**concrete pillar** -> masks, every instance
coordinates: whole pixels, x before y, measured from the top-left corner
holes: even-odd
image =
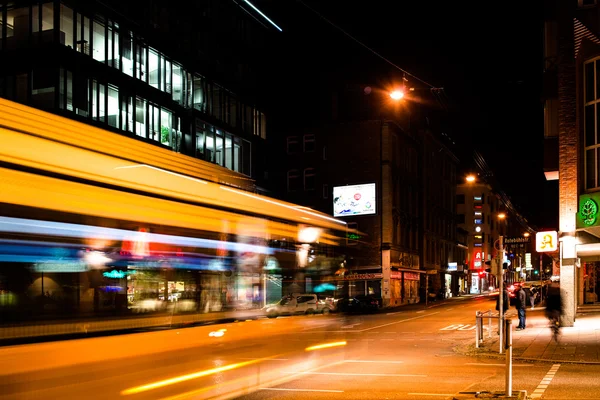
[[[390,291],[391,267],[390,260],[391,254],[391,250],[382,250],[382,272],[383,276],[382,281],[382,297],[383,307],[389,307],[390,303],[391,296]]]
[[[563,320],[564,326],[572,326],[575,318],[576,300],[576,289],[575,268],[576,256],[575,243],[576,215],[578,207],[578,185],[579,157],[577,122],[577,91],[576,68],[574,52],[573,2],[562,2],[557,3],[558,53],[558,124],[559,166],[559,230],[561,234],[561,246],[560,257],[561,269],[560,273],[561,289],[565,297],[565,314]]]

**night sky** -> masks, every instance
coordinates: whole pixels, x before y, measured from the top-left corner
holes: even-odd
[[[537,228],[557,228],[558,181],[546,182],[543,173],[542,154],[543,132],[543,110],[540,98],[543,62],[542,53],[542,10],[538,2],[520,1],[485,2],[417,1],[412,3],[385,1],[351,2],[336,0],[256,0],[257,4],[284,29],[280,35],[288,46],[278,54],[281,70],[291,72],[289,65],[294,64],[295,83],[290,84],[290,90],[308,91],[310,96],[316,96],[325,79],[332,76],[379,83],[383,86],[401,78],[402,72],[385,62],[326,21],[324,17],[395,64],[435,87],[444,88],[442,100],[453,120],[446,133],[456,140],[462,170],[468,171],[472,163],[469,156],[474,148],[483,155],[498,182],[520,212]],[[408,75],[410,86],[426,86]]]

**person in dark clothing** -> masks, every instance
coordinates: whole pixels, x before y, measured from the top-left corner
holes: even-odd
[[[506,283],[505,282],[503,293],[504,291],[503,300],[503,311],[505,314],[507,310],[508,312],[510,299],[509,298],[509,293],[506,287]],[[499,301],[500,300],[500,296],[498,296],[498,298],[496,302],[496,308],[494,308],[498,311],[500,310]]]
[[[560,316],[562,316],[563,308],[560,290],[559,284],[553,283],[548,289],[546,297],[546,315],[548,319],[558,318],[560,322]]]
[[[515,330],[524,330],[526,327],[526,307],[527,307],[525,291],[520,285],[515,293],[515,308],[518,310],[519,324]]]

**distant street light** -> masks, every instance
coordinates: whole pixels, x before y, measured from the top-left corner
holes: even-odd
[[[525,237],[529,237],[530,235],[530,233],[528,232],[526,232],[522,235]]]
[[[498,214],[498,218],[500,219],[504,219],[506,218],[506,214],[502,212]]]
[[[395,90],[391,92],[390,93],[390,97],[394,100],[401,100],[404,96],[405,95],[403,91],[401,90]]]
[[[466,181],[470,183],[474,182],[476,178],[475,177],[475,176],[471,174],[466,177]]]

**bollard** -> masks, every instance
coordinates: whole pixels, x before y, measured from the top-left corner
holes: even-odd
[[[512,320],[508,318],[505,322],[505,345],[506,353],[505,390],[506,396],[512,396]]]
[[[479,348],[480,332],[480,324],[479,311],[476,311],[476,327],[475,331],[476,341],[476,348]]]

